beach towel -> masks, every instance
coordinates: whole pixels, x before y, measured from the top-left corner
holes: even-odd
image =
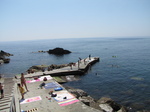
[[[42,82],[45,77],[46,77],[48,81],[49,80],[53,78],[50,76],[43,76],[39,78]]]
[[[27,83],[31,83],[40,81],[44,81],[42,80],[46,77],[48,81],[49,80],[53,78],[51,76],[43,76],[35,80],[30,80],[25,82]]]
[[[43,99],[39,96],[35,96],[37,97],[28,98],[20,102],[20,104],[30,103],[33,102],[38,101]]]
[[[72,94],[65,90],[58,92],[56,92],[57,96],[53,98],[58,102],[58,103],[60,106],[64,106],[72,104],[76,102],[79,102],[79,100],[72,95]]]
[[[44,87],[46,89],[50,89],[58,87],[60,87],[60,85],[59,84],[54,82],[49,82],[51,83],[46,83]]]
[[[26,83],[31,83],[40,81],[40,79],[38,79],[34,80],[26,81]]]

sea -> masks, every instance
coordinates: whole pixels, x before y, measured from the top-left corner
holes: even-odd
[[[68,82],[63,85],[65,85],[81,89],[87,92],[89,95],[98,100],[102,97],[109,97],[118,103],[123,105],[127,107],[130,112],[142,111],[143,112],[150,112],[150,38],[140,37],[136,37],[128,38],[130,37],[118,38],[105,38],[82,38],[60,39],[34,40],[26,41],[16,41],[0,42],[0,50],[13,54],[14,56],[9,57],[11,62],[7,64],[0,64],[0,73],[5,77],[14,77],[14,75],[24,72],[29,68],[34,65],[41,65],[62,64],[66,64],[72,62],[76,62],[81,58],[87,58],[90,54],[92,58],[93,57],[99,57],[100,61],[96,63],[83,75],[79,76],[78,80]],[[73,53],[60,56],[58,56],[46,53],[40,53],[37,51],[47,51],[57,47],[63,48],[71,51]]]

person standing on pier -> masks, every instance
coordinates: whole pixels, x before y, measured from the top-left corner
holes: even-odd
[[[24,79],[24,75],[25,74],[21,73],[21,79],[20,77],[22,88],[23,86],[24,85],[27,91],[29,91],[27,87],[25,77]]]
[[[78,60],[78,70],[80,67],[79,68],[80,65],[80,60]]]
[[[91,60],[91,55],[89,55],[89,60]]]
[[[1,98],[4,98],[4,84],[3,86],[1,82],[0,85]]]
[[[82,60],[79,56],[79,58],[81,64],[81,60]]]
[[[84,59],[84,63],[86,66],[86,59]]]

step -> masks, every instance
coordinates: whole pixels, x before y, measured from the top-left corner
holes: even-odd
[[[10,105],[7,103],[3,103],[5,104],[0,105],[0,108],[6,106]]]
[[[6,103],[11,102],[11,100],[2,100],[4,101],[0,101],[0,105]]]
[[[6,108],[8,110],[10,109],[10,106],[4,106],[4,107],[0,107],[0,111],[2,111],[3,110],[4,112],[8,112],[8,111],[6,111]],[[5,110],[5,111],[4,110]]]

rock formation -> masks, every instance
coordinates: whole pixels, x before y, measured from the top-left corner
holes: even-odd
[[[71,51],[67,50],[66,50],[62,48],[56,47],[58,48],[51,49],[47,51],[45,51],[41,50],[36,52],[31,52],[34,53],[46,53],[58,55],[62,55],[71,53]]]
[[[117,103],[110,98],[104,97],[103,97],[96,101],[95,99],[94,99],[84,91],[80,89],[76,89],[68,87],[64,87],[77,98],[85,104],[93,108],[95,108],[101,110],[105,112],[128,112],[128,109],[127,111],[126,107],[123,106]]]
[[[10,59],[5,57],[13,56],[13,54],[8,53],[2,50],[0,52],[0,64],[5,63],[9,63]]]
[[[55,49],[51,49],[47,52],[50,54],[54,54],[59,55],[67,54],[71,53],[71,51],[63,49],[64,48],[53,48]]]
[[[46,70],[50,71],[50,70],[62,68],[68,66],[68,64],[64,64],[58,65],[53,64],[51,65],[37,65],[30,67],[27,71],[28,73],[32,73],[41,71],[44,72]]]

